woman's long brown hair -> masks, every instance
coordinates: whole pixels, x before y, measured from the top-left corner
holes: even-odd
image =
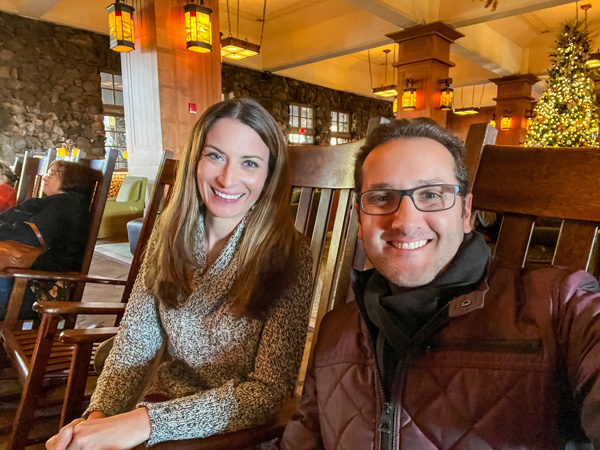
[[[197,187],[196,168],[201,157],[207,134],[219,119],[230,118],[251,127],[261,138],[270,151],[268,176],[261,195],[248,216],[240,246],[237,278],[230,296],[235,315],[261,319],[268,308],[296,279],[297,270],[296,257],[301,236],[295,231],[290,212],[290,185],[287,161],[287,146],[278,125],[269,113],[256,101],[249,99],[232,99],[211,106],[202,116],[194,127],[179,165],[172,198],[157,222],[154,242],[149,246],[146,257],[149,262],[146,277],[148,290],[157,300],[170,307],[177,307],[179,295],[186,299],[190,294],[193,269],[197,268],[195,263],[193,243],[203,203]]]

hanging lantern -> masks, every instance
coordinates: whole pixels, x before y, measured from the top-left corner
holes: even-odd
[[[492,115],[491,121],[490,119],[489,125],[495,128],[496,128],[496,117],[494,112]]]
[[[454,110],[454,114],[459,115],[474,115],[479,113],[481,109],[472,106],[470,107],[459,108]]]
[[[447,111],[453,109],[453,105],[454,91],[450,86],[452,79],[448,78],[446,79],[440,80],[440,84],[441,83],[446,85],[441,89],[440,102],[440,110]]]
[[[411,111],[416,109],[416,97],[417,89],[413,87],[413,82],[414,82],[411,78],[407,78],[406,81],[407,87],[403,90],[402,101],[402,109],[406,111]]]
[[[509,130],[511,129],[512,121],[512,116],[509,114],[507,113],[502,117],[501,122],[501,130]]]
[[[135,48],[134,41],[134,32],[132,15],[134,11],[133,7],[121,2],[121,0],[116,0],[116,3],[110,5],[106,8],[109,13],[109,24],[110,46],[111,49],[118,52],[129,52]]]
[[[204,6],[202,1],[200,4],[189,3],[184,6],[185,16],[185,23],[187,47],[188,50],[203,53],[211,52],[212,48],[212,33],[210,17],[212,10]]]
[[[397,114],[398,106],[398,98],[397,96],[394,100],[393,105],[393,115],[395,116]]]

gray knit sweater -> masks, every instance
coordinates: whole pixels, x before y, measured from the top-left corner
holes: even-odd
[[[100,411],[109,416],[132,410],[139,396],[139,389],[153,359],[165,339],[172,361],[162,363],[154,375],[148,394],[161,394],[172,400],[156,403],[143,402],[138,405],[147,407],[151,422],[151,436],[146,445],[152,445],[162,441],[204,437],[219,433],[242,429],[265,423],[294,387],[305,343],[312,283],[310,250],[304,245],[300,251],[298,281],[269,310],[264,322],[247,318],[236,319],[232,316],[228,296],[236,277],[238,256],[238,244],[244,228],[244,220],[236,229],[214,264],[205,271],[206,264],[203,221],[201,218],[194,244],[195,253],[200,269],[195,272],[192,293],[178,309],[167,309],[153,299],[145,286],[146,260],[136,281],[114,344],[84,417],[92,411]]]

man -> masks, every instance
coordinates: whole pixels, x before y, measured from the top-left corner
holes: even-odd
[[[600,295],[597,281],[590,274],[552,268],[527,272],[514,270],[493,259],[482,237],[470,230],[471,204],[461,142],[428,119],[397,120],[375,128],[357,158],[355,174],[360,237],[374,270],[354,274],[355,300],[327,314],[321,324],[313,362],[308,371],[299,411],[286,429],[280,445],[282,449],[532,449],[564,449],[568,442],[590,441],[600,449]]]

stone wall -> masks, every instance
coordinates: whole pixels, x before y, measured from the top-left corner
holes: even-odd
[[[289,134],[289,106],[290,102],[309,105],[315,107],[315,144],[329,144],[330,134],[331,110],[341,110],[351,113],[351,132],[352,140],[362,139],[366,136],[369,117],[381,116],[392,117],[392,103],[384,100],[379,100],[350,93],[331,89],[280,76],[223,63],[222,68],[222,84],[225,97],[251,97],[263,105],[276,119],[285,135]]]
[[[39,151],[58,146],[68,139],[92,156],[104,156],[104,131],[100,82],[100,72],[120,73],[120,55],[110,50],[107,36],[72,28],[24,18],[14,15],[0,12],[0,158],[12,164],[14,156],[28,150]]]

